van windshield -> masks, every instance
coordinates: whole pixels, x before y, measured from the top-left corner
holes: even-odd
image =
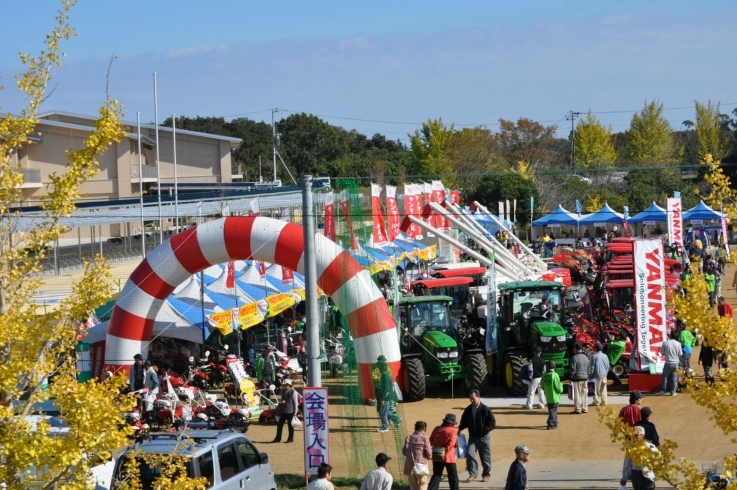
[[[147,462],[145,456],[139,456],[135,457],[133,462],[125,462],[117,466],[113,481],[112,488],[120,488],[123,483],[131,480],[131,474],[130,472],[132,468],[137,468],[138,476],[142,490],[153,490],[160,487],[155,485],[155,480],[160,477],[162,473],[166,473],[168,468],[171,463],[153,463]],[[186,464],[187,470],[187,476],[191,478],[195,478],[190,461]],[[127,459],[131,458],[132,455],[128,455]],[[172,478],[176,479],[176,473]]]

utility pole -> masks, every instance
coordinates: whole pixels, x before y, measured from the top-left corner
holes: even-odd
[[[571,145],[571,158],[570,169],[573,170],[574,168],[575,146],[574,139],[574,133],[575,129],[574,122],[577,117],[581,115],[581,113],[572,110],[565,116],[566,120],[571,120],[571,131],[570,135]]]
[[[272,109],[272,137],[273,159],[273,182],[276,182],[277,178],[277,150],[276,148],[278,144],[278,139],[277,141],[278,136],[275,130],[275,113],[279,111],[278,107],[277,108]]]

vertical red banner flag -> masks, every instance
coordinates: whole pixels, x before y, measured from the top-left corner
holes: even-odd
[[[384,244],[388,242],[388,239],[386,234],[383,213],[381,209],[381,185],[371,183],[372,195],[372,205],[373,227],[373,240],[374,244]]]
[[[257,261],[257,268],[259,275],[260,279],[265,279],[266,274],[266,270],[265,263],[261,261]]]
[[[386,185],[386,192],[387,213],[388,231],[388,237],[391,242],[398,236],[400,229],[400,217],[399,210],[396,199],[396,187],[394,186]]]
[[[227,265],[226,288],[230,291],[235,292],[235,273],[234,262],[227,262]]]
[[[294,280],[294,272],[290,269],[281,265],[282,280],[282,284],[285,285],[293,284]],[[288,208],[284,208],[281,218],[282,221],[289,222]]]
[[[334,202],[334,197],[332,192],[325,195],[324,218],[324,233],[326,237],[334,241],[335,241],[335,225]]]
[[[405,216],[413,216],[414,200],[413,194],[414,192],[414,184],[404,184],[404,210]],[[409,239],[412,240],[415,238],[414,227],[413,223],[407,230],[406,234]]]
[[[433,201],[432,192],[432,183],[423,183],[424,203],[420,202],[419,210],[421,214],[424,206]],[[431,213],[425,221],[431,226],[436,226],[435,221],[435,213]],[[428,231],[427,233],[428,237],[434,237],[435,235]]]
[[[413,209],[413,216],[420,218],[422,211],[422,186],[419,184],[411,184],[412,192],[412,196],[414,204]],[[413,224],[414,230],[414,235],[416,239],[423,239],[423,228],[416,224]]]
[[[346,223],[349,231],[350,237],[350,247],[352,251],[358,251],[359,249],[358,243],[354,232],[352,224],[352,220],[349,203],[347,200],[341,200],[341,209],[346,220]]]
[[[460,205],[460,191],[454,190],[452,191],[451,192],[451,204],[456,205],[454,206]]]
[[[444,199],[444,187],[442,181],[432,181],[432,201],[442,206]],[[435,226],[441,229],[446,229],[450,227],[450,223],[448,223],[445,217],[435,212]]]

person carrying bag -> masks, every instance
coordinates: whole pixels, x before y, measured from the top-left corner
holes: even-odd
[[[407,437],[404,445],[402,449],[402,453],[406,458],[403,472],[408,478],[411,490],[427,490],[430,477],[430,473],[428,461],[432,456],[431,445],[430,441],[426,434],[427,423],[421,421],[415,422],[415,432]]]
[[[430,490],[438,490],[443,471],[447,468],[449,486],[450,490],[459,490],[459,481],[456,463],[456,456],[455,449],[457,445],[457,431],[455,427],[457,425],[456,416],[453,414],[446,414],[441,425],[435,428],[430,437],[430,441],[432,448],[433,471],[428,488]]]

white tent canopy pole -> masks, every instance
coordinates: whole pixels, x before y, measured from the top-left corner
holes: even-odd
[[[473,201],[478,209],[501,228],[506,231],[507,231],[511,239],[512,239],[528,254],[545,270],[547,269],[547,264],[543,261],[530,250],[515,234],[510,232],[499,220],[488,211],[488,209],[476,201]]]
[[[493,244],[479,235],[467,225],[459,220],[454,218],[453,215],[437,203],[429,203],[431,209],[450,219],[452,224],[460,228],[489,253],[494,253],[496,260],[512,271],[518,272],[521,275],[534,275],[534,272],[517,259],[500,243],[495,239]]]

